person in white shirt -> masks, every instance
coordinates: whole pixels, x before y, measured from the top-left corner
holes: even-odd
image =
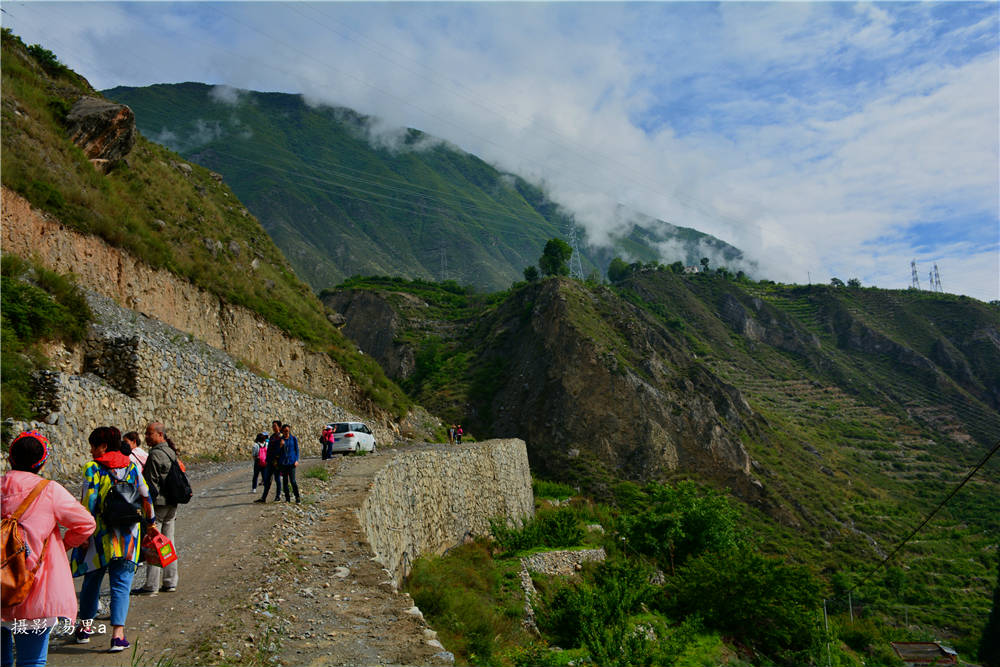
[[[135,463],[141,474],[149,454],[139,446],[139,435],[136,431],[131,431],[122,436],[122,440],[129,445],[131,449],[130,460]]]

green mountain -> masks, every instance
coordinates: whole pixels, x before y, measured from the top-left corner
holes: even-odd
[[[62,65],[52,53],[37,44],[29,47],[5,28],[2,37],[2,184],[72,229],[99,237],[114,246],[127,250],[153,267],[169,269],[228,302],[247,307],[311,347],[331,354],[379,404],[395,412],[405,411],[409,403],[398,387],[386,379],[380,368],[359,354],[329,321],[328,314],[311,289],[297,277],[291,265],[258,222],[216,174],[139,135],[127,156],[113,162],[106,174],[96,169],[68,135],[67,118],[74,104],[83,97],[101,97],[85,79]]]
[[[517,286],[505,293],[482,295],[419,281],[356,279],[322,294],[325,303],[346,317],[345,330],[421,403],[477,436],[525,438],[534,474],[569,483],[601,499],[615,497],[622,481],[696,479],[730,491],[745,502],[744,522],[765,549],[806,565],[825,578],[830,611],[847,623],[846,589],[860,581],[943,500],[1000,439],[1000,308],[965,297],[924,292],[757,283],[722,273],[685,275],[668,270],[635,267],[613,287],[556,279]],[[851,595],[870,624],[885,625],[887,638],[946,638],[971,658],[990,610],[1000,521],[1000,457],[994,457],[901,552]]]
[[[310,106],[298,95],[222,90],[199,82],[138,88],[120,87],[103,91],[107,97],[132,107],[142,134],[223,175],[227,183],[257,217],[303,279],[319,291],[353,275],[397,275],[409,278],[452,280],[486,290],[503,289],[522,277],[523,269],[536,262],[547,239],[567,236],[574,219],[546,196],[542,189],[515,175],[501,172],[478,158],[414,129],[376,136],[375,120],[344,108]],[[589,248],[582,238],[581,261],[584,276],[595,270],[603,274],[614,253],[636,261],[679,261],[694,265],[705,253],[735,261],[743,258],[739,250],[711,236],[646,217],[630,216],[642,220],[611,249]],[[654,246],[670,239],[683,249],[676,257],[661,258]]]

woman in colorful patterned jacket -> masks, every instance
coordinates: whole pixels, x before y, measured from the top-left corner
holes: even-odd
[[[94,631],[93,620],[97,612],[100,588],[105,572],[109,578],[111,593],[111,616],[112,634],[110,652],[118,652],[130,647],[124,629],[128,611],[132,580],[139,560],[143,522],[137,522],[130,527],[122,528],[107,525],[102,515],[102,508],[115,480],[131,485],[138,490],[145,524],[150,525],[154,519],[154,509],[149,500],[149,490],[136,465],[130,461],[127,445],[123,446],[120,431],[113,427],[99,427],[91,433],[89,439],[93,460],[87,463],[84,469],[85,478],[81,498],[83,504],[96,519],[96,530],[87,544],[74,550],[71,561],[74,576],[84,576],[80,596],[80,620],[75,635],[77,643],[88,643]]]
[[[60,617],[70,619],[67,625],[70,630],[77,611],[77,601],[65,548],[83,544],[95,528],[95,520],[66,489],[56,482],[44,480],[40,475],[49,455],[48,441],[41,433],[30,431],[19,434],[11,443],[9,458],[11,470],[0,480],[0,493],[3,499],[2,516],[9,517],[35,492],[35,496],[17,520],[28,547],[28,567],[37,568],[33,585],[24,600],[16,605],[2,607],[2,665],[46,665],[49,638]],[[65,536],[61,534],[60,525],[66,529]]]

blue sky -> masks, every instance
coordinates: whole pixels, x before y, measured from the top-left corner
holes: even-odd
[[[791,282],[827,281],[833,276],[896,289],[910,285],[910,259],[917,259],[922,279],[937,262],[945,290],[987,300],[1000,299],[998,7],[998,3],[313,3],[88,3],[4,2],[3,22],[30,43],[40,42],[99,88],[191,80],[255,90],[302,92],[312,103],[345,105],[382,118],[380,140],[391,141],[398,126],[412,126],[441,137],[502,167],[545,182],[555,198],[575,213],[595,243],[621,231],[629,221],[614,213],[618,202],[655,217],[707,231],[745,250],[760,266],[759,276]]]

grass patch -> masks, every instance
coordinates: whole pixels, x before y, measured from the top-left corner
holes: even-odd
[[[436,629],[443,644],[454,653],[458,664],[510,664],[505,657],[513,648],[528,645],[532,637],[522,628],[523,602],[518,574],[518,561],[494,561],[488,543],[482,540],[452,549],[446,556],[419,558],[405,587],[430,623]]]
[[[535,498],[545,498],[563,501],[567,500],[576,494],[576,490],[572,487],[566,484],[533,478],[532,483],[533,494]]]
[[[329,480],[329,473],[326,467],[320,466],[316,466],[305,472],[304,477],[309,478],[316,479],[324,482]]]

